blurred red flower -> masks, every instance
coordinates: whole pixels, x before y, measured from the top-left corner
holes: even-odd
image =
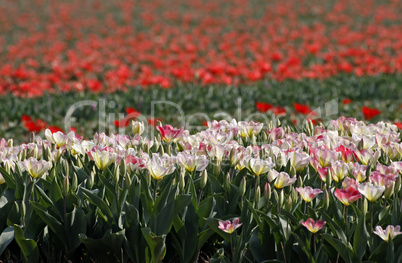
[[[379,115],[380,113],[381,115],[381,111],[375,108],[370,108],[366,106],[363,106],[362,108],[362,112],[364,116],[364,117],[366,120],[370,120]]]

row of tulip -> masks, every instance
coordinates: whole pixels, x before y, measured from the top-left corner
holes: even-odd
[[[402,121],[402,95],[398,90],[402,83],[400,75],[363,78],[357,78],[349,76],[339,76],[322,81],[312,80],[275,82],[269,81],[255,85],[249,85],[239,88],[216,86],[205,88],[194,88],[190,86],[178,86],[167,90],[155,87],[150,90],[134,88],[127,91],[108,94],[53,94],[46,97],[23,99],[10,96],[0,97],[0,137],[13,138],[17,143],[26,141],[30,132],[38,133],[48,128],[53,131],[62,130],[69,131],[65,124],[66,120],[75,128],[77,133],[86,137],[92,136],[101,126],[109,133],[124,133],[124,129],[130,124],[129,119],[140,119],[151,126],[155,125],[158,119],[173,125],[182,126],[187,122],[187,126],[202,127],[210,120],[222,118],[230,121],[231,118],[244,119],[250,118],[256,121],[264,122],[268,119],[276,118],[286,125],[303,126],[303,119],[311,119],[315,122],[327,122],[331,119],[341,116],[351,116],[369,121],[389,120],[400,126]],[[187,92],[191,87],[191,93]]]
[[[33,136],[30,143],[13,146],[13,140],[0,140],[0,260],[11,261],[21,258],[25,262],[51,261],[112,262],[189,262],[200,261],[223,262],[371,262],[379,261],[402,262],[402,236],[399,226],[402,222],[402,193],[401,189],[402,153],[401,134],[394,124],[381,122],[367,125],[352,118],[339,117],[327,127],[313,125],[311,121],[306,122],[303,132],[296,133],[288,126],[278,124],[238,121],[211,121],[206,130],[191,134],[187,129],[157,124],[158,136],[145,137],[143,122],[132,122],[132,136],[125,135],[96,133],[92,140],[85,140],[73,132],[68,133],[45,131],[46,140]]]

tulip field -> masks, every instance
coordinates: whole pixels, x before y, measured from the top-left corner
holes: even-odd
[[[363,262],[402,262],[402,17],[402,0],[330,0],[326,1],[280,0],[193,0],[110,1],[104,0],[14,0],[0,2],[0,262],[119,262],[123,263],[164,262],[286,262],[346,263]]]

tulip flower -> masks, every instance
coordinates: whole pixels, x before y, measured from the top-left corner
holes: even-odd
[[[75,137],[75,133],[73,132],[68,133],[67,135],[60,131],[59,131],[52,133],[51,130],[47,129],[46,128],[45,135],[47,139],[47,140],[53,144],[56,144],[57,147],[60,147],[64,145],[70,140],[71,140]]]
[[[254,135],[256,135],[260,133],[262,129],[263,125],[263,123],[255,122],[252,121],[248,122],[241,121],[238,123],[239,133],[238,133],[241,137],[246,138],[250,138]]]
[[[144,163],[142,159],[140,158],[138,158],[132,155],[128,155],[125,159],[126,164],[129,172],[133,172],[137,170],[142,170],[146,168]]]
[[[318,194],[322,193],[322,190],[320,189],[313,189],[312,187],[308,186],[306,187],[297,187],[296,190],[298,191],[305,202],[311,202]]]
[[[158,126],[156,127],[160,133],[161,135],[161,137],[164,141],[169,142],[176,141],[182,136],[184,129],[183,127],[179,129],[174,128],[170,125],[166,125],[164,126]]]
[[[251,173],[252,173],[256,176],[267,173],[270,169],[274,167],[274,165],[271,160],[272,159],[268,157],[268,159],[264,160],[257,158],[253,158],[249,159],[247,167]]]
[[[353,202],[361,198],[361,195],[359,191],[352,187],[349,187],[345,189],[336,189],[334,194],[344,205],[348,206]]]
[[[225,222],[219,221],[219,223],[218,228],[225,232],[230,234],[232,233],[243,224],[239,223],[239,218],[235,218],[231,221],[227,220]]]
[[[314,158],[318,160],[322,168],[323,167],[329,167],[331,164],[333,162],[340,159],[341,158],[341,154],[340,153],[326,148],[327,147],[321,146],[323,147],[313,148],[311,149],[312,155]]]
[[[297,179],[295,175],[292,179],[286,172],[280,172],[276,178],[274,185],[275,187],[279,189],[291,185],[296,182]]]
[[[142,122],[136,121],[132,121],[132,131],[135,136],[137,134],[141,136],[143,133],[145,129],[144,127],[144,123]]]
[[[24,160],[23,163],[25,169],[33,178],[37,178],[41,177],[50,169],[52,165],[51,162],[43,160],[38,160],[32,157],[31,158]]]
[[[293,151],[288,153],[287,157],[291,164],[296,170],[297,172],[301,172],[309,163],[311,158],[307,153],[295,151]]]
[[[150,174],[154,179],[159,180],[168,175],[174,172],[175,168],[175,167],[170,158],[171,157],[166,154],[162,155],[164,156],[159,156],[159,154],[153,153],[151,158],[146,158],[146,166]]]
[[[108,147],[103,147],[105,148],[99,147],[95,147],[90,151],[88,152],[88,156],[94,161],[96,166],[101,170],[104,170],[116,160],[117,156],[117,155],[112,148]]]
[[[314,234],[315,233],[319,231],[326,223],[325,221],[319,220],[318,219],[315,223],[314,219],[310,218],[303,222],[302,221],[302,225],[307,228],[310,232]]]
[[[347,164],[340,160],[332,163],[330,168],[332,179],[337,182],[341,181],[344,177],[348,175],[349,171],[349,168]]]
[[[385,241],[387,242],[391,239],[392,240],[398,235],[402,234],[401,230],[400,232],[400,227],[399,225],[395,226],[389,225],[385,228],[387,229],[382,229],[382,227],[380,226],[376,226],[374,233],[380,237]]]
[[[377,200],[381,197],[385,190],[385,186],[382,186],[374,185],[371,183],[364,183],[358,185],[358,191],[363,195],[371,202],[373,202]]]
[[[191,172],[195,170],[200,171],[204,170],[207,166],[209,162],[205,155],[199,156],[180,152],[177,156],[177,160],[179,165],[186,169],[187,171]]]

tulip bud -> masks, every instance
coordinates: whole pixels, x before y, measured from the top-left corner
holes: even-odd
[[[137,134],[141,136],[145,129],[144,126],[143,122],[133,121],[132,122],[132,131],[135,136]]]
[[[267,126],[267,130],[271,131],[274,127],[272,120],[270,120]]]
[[[185,176],[186,170],[183,168],[182,168],[179,174],[179,188],[182,192],[185,188]]]
[[[163,155],[165,153],[163,145],[161,145],[160,148],[160,154]]]
[[[216,160],[216,162],[213,168],[213,173],[216,177],[217,176],[220,174],[220,164],[219,160]]]
[[[285,191],[281,190],[279,195],[278,202],[278,206],[281,207],[282,207],[282,206],[284,202],[285,197],[284,196],[284,192]]]
[[[291,191],[290,195],[292,199],[293,202],[296,203],[298,202],[299,194],[298,196],[297,192],[294,187],[291,187]]]
[[[256,207],[258,207],[258,204],[261,197],[261,193],[260,186],[258,185],[256,190],[255,193],[254,199]]]
[[[276,203],[278,204],[279,202],[279,196],[276,190],[273,191],[274,195],[274,198]]]
[[[120,165],[115,165],[114,170],[113,176],[113,180],[115,184],[118,184],[120,177]]]
[[[37,158],[35,159],[39,159],[39,153],[38,155],[39,151],[38,147],[36,144],[33,150],[32,157]]]
[[[264,130],[262,133],[262,138],[263,142],[264,142],[268,141],[268,136],[266,132]]]
[[[8,141],[7,139],[7,143],[8,147],[12,148],[13,146],[13,139],[9,139]]]
[[[122,159],[120,164],[120,168],[121,174],[124,178],[127,173],[127,167],[125,159]]]
[[[303,187],[303,181],[301,177],[302,176],[298,176],[296,184],[297,187]]]
[[[328,191],[328,189],[324,191],[324,195],[323,200],[325,209],[327,210],[329,207],[330,199]]]
[[[202,173],[201,175],[200,186],[202,189],[206,186],[208,179],[208,174],[206,168]]]
[[[240,196],[244,196],[244,195],[246,191],[246,178],[244,175],[243,177],[239,187],[239,192]]]
[[[368,208],[368,203],[367,198],[364,198],[363,203],[363,209],[362,210],[364,215],[367,214]]]
[[[326,184],[328,189],[330,189],[332,181],[331,171],[332,170],[328,169],[326,177]]]
[[[291,197],[290,195],[285,203],[285,206],[284,207],[285,211],[289,212],[291,211],[293,202]]]
[[[224,183],[224,187],[226,191],[230,191],[230,174],[228,173],[227,172]]]
[[[275,126],[280,127],[281,126],[281,122],[280,119],[277,119],[277,125]]]
[[[69,174],[69,162],[68,164],[67,160],[63,159],[61,162],[63,169],[65,175],[68,176]]]
[[[72,183],[70,187],[74,192],[77,190],[78,183],[78,179],[76,174],[75,171],[72,175]]]
[[[172,148],[171,150],[172,147],[170,143],[169,143],[166,148],[167,150],[167,154],[170,155],[171,155],[171,152]]]
[[[35,134],[36,133],[32,132],[30,134],[30,141],[31,143],[35,143],[35,138],[36,140],[35,135]]]
[[[124,177],[125,179],[126,184],[125,182],[125,184],[129,187],[131,186],[132,181],[129,173],[126,173]]]
[[[94,181],[95,173],[92,171],[87,179],[86,186],[87,189],[92,189],[94,184]]]
[[[272,194],[270,184],[267,182],[264,187],[264,196],[266,200],[267,203],[271,198],[271,192]]]
[[[62,193],[64,197],[66,197],[68,193],[69,189],[69,179],[68,174],[64,177],[63,182],[63,184]]]

